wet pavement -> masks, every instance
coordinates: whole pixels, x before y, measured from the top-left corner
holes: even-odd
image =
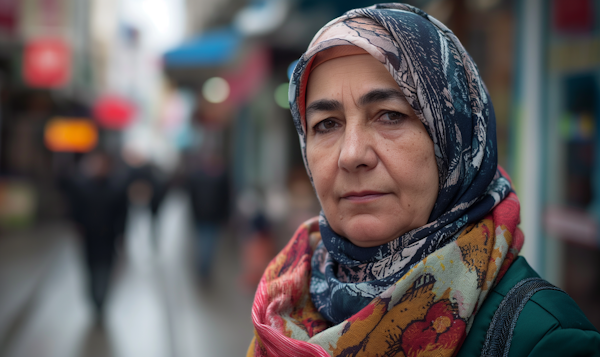
[[[147,209],[131,208],[123,251],[116,269],[106,308],[105,318],[100,322],[96,321],[87,300],[86,279],[81,259],[79,242],[73,228],[65,223],[46,225],[30,231],[11,234],[0,239],[0,357],[89,357],[102,356],[137,357],[244,356],[253,333],[250,315],[252,295],[240,290],[237,281],[240,260],[235,237],[229,233],[223,234],[219,243],[213,280],[201,284],[195,273],[193,255],[195,249],[187,199],[181,192],[173,192],[165,201],[157,222],[153,224]]]

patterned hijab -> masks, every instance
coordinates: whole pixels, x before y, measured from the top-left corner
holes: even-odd
[[[291,79],[289,96],[293,118],[299,137],[306,169],[312,181],[311,171],[306,159],[305,91],[311,67],[321,51],[337,46],[355,46],[369,53],[386,67],[399,86],[414,111],[425,127],[434,144],[440,184],[437,200],[426,225],[414,229],[386,244],[371,248],[358,247],[332,230],[325,216],[321,213],[319,224],[322,241],[317,247],[312,258],[311,297],[319,312],[330,322],[339,323],[358,312],[407,273],[413,266],[435,251],[455,240],[463,228],[482,219],[511,192],[511,185],[498,169],[494,110],[488,93],[473,61],[454,34],[445,26],[421,10],[405,4],[388,3],[351,11],[327,24],[315,37],[298,63]]]

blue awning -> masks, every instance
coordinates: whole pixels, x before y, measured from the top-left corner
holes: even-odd
[[[164,63],[166,67],[209,67],[222,65],[234,60],[242,41],[240,34],[232,28],[222,28],[209,31],[204,33],[198,37],[184,43],[178,47],[168,52],[164,55]]]

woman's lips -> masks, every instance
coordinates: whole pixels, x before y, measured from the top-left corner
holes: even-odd
[[[343,195],[342,198],[350,201],[359,203],[360,202],[366,202],[374,200],[379,198],[387,194],[387,193],[371,191],[362,191],[360,192],[349,192]]]

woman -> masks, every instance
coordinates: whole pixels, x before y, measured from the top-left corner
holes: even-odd
[[[252,314],[256,335],[249,349],[248,356],[360,356],[481,355],[490,321],[502,298],[519,280],[537,275],[518,254],[525,239],[519,229],[519,203],[505,172],[497,166],[495,119],[491,101],[473,61],[450,30],[420,10],[404,4],[386,4],[350,11],[326,25],[315,37],[295,68],[290,88],[291,109],[299,136],[306,167],[322,207],[321,216],[302,225],[289,243],[267,268],[256,293]],[[513,334],[511,355],[599,355],[600,336],[566,293],[548,290],[535,295],[522,311]]]

